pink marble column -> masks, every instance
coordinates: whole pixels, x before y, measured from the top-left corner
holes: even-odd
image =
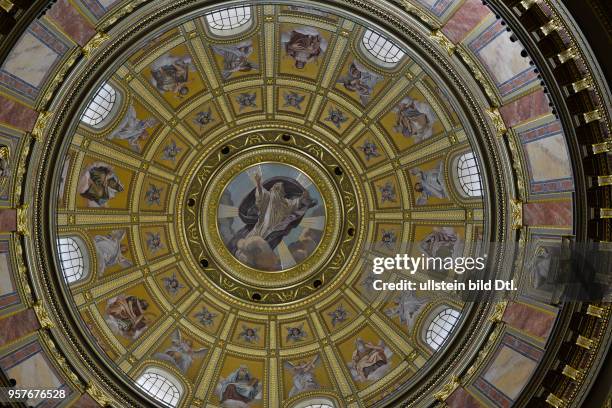
[[[11,208],[9,209],[0,209],[0,232],[12,232],[17,230],[17,220],[16,209]]]
[[[36,315],[32,309],[28,309],[6,317],[0,320],[0,346],[4,345],[25,336],[30,333],[34,332],[40,328]]]
[[[96,32],[92,24],[67,0],[58,0],[45,15],[50,19],[75,41],[77,43],[81,46],[83,46],[88,42],[90,38],[94,36]]]
[[[7,124],[12,127],[27,131],[31,131],[34,127],[38,116],[38,112],[24,105],[6,97],[0,95],[0,122]]]

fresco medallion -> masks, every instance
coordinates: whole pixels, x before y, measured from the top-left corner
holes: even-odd
[[[298,168],[282,163],[269,162],[255,165],[244,170],[234,177],[223,191],[217,213],[217,226],[225,247],[238,261],[252,268],[265,271],[280,271],[289,269],[307,260],[320,244],[325,228],[326,221],[324,200],[318,188],[307,175]]]

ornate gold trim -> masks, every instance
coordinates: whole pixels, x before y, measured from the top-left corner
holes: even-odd
[[[114,401],[114,400],[105,394],[102,390],[96,383],[95,381],[90,381],[86,389],[86,393],[88,393],[92,399],[98,403],[102,407],[111,407]]]
[[[511,224],[513,229],[517,230],[523,227],[523,204],[520,200],[511,199],[509,203],[510,203],[511,213]]]
[[[17,233],[25,236],[29,235],[28,220],[28,204],[26,203],[16,208]]]
[[[443,401],[447,399],[460,385],[459,377],[455,376],[452,376],[450,381],[442,387],[440,391],[439,391],[433,395],[435,399],[439,401]]]
[[[38,319],[40,325],[42,329],[49,329],[54,327],[54,324],[50,318],[42,302],[38,301],[32,305],[34,311]]]
[[[102,31],[99,31],[83,46],[82,51],[86,58],[90,58],[91,54],[102,44],[106,41],[110,39],[110,36]]]

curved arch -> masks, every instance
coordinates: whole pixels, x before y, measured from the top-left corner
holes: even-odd
[[[446,305],[441,308],[435,309],[428,320],[429,321],[423,334],[424,341],[431,349],[435,351],[439,350],[449,337],[456,326],[461,314],[460,311]]]
[[[155,367],[149,367],[139,376],[135,382],[137,386],[150,396],[168,406],[173,407],[177,407],[183,393],[183,387],[179,380],[177,379],[171,374],[162,369]]]
[[[81,116],[81,122],[96,129],[100,129],[110,122],[119,105],[120,97],[119,91],[107,82],[105,82],[99,87],[83,112]]]
[[[368,29],[366,29],[363,34],[361,41],[361,46],[365,52],[364,53],[370,60],[376,64],[387,68],[391,68],[398,64],[404,57],[405,53],[393,42],[378,32]]]
[[[467,151],[454,158],[452,162],[453,164],[452,168],[454,181],[458,191],[464,198],[473,198],[482,197],[484,194],[480,168],[478,165],[475,155],[472,151]]]
[[[309,398],[305,400],[299,401],[290,408],[337,408],[336,403],[332,399],[325,397],[316,397],[312,398]]]
[[[237,6],[217,10],[210,12],[205,15],[208,28],[212,34],[219,36],[232,36],[243,32],[247,30],[251,27],[253,19],[252,12],[252,8],[249,6]]]
[[[68,284],[73,284],[87,278],[89,274],[89,254],[86,246],[82,239],[76,236],[67,236],[65,237],[59,237],[57,241],[57,249],[63,276]]]

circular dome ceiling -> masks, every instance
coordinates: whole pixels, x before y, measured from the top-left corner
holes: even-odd
[[[83,274],[70,283],[70,292],[83,323],[110,361],[135,380],[152,367],[165,370],[182,383],[182,404],[196,399],[227,406],[288,406],[313,394],[337,401],[390,401],[421,373],[455,328],[463,304],[436,296],[376,293],[370,283],[372,257],[405,253],[458,256],[471,253],[487,233],[477,160],[468,141],[479,132],[470,126],[451,91],[421,57],[375,28],[328,9],[269,4],[220,10],[230,16],[215,23],[215,12],[191,17],[153,34],[124,54],[88,101],[72,137],[65,140],[57,216],[57,238],[74,244],[83,258]],[[457,160],[470,158],[474,191],[461,188]],[[239,391],[226,389],[230,379],[243,374],[256,382]],[[435,316],[448,316],[447,324],[434,342],[429,331]],[[64,266],[68,255],[59,253]]]
[[[405,10],[374,2],[220,4],[140,2],[86,9],[96,17],[98,33],[60,59],[66,64],[35,100],[44,109],[31,129],[38,140],[33,182],[34,246],[23,245],[36,268],[35,285],[35,310],[42,323],[47,309],[58,327],[53,329],[60,348],[74,351],[68,359],[88,380],[87,392],[101,403],[135,406],[162,402],[172,406],[304,408],[314,404],[342,407],[430,406],[436,403],[511,406],[544,358],[560,308],[526,276],[521,266],[572,234],[582,237],[573,216],[584,203],[573,200],[580,180],[571,163],[573,149],[522,44],[488,7],[476,1],[403,2]],[[521,281],[521,295],[510,302],[465,302],[441,293],[375,291],[372,260],[397,254],[445,257],[476,256],[486,251],[491,272]],[[38,76],[28,70],[19,74],[19,54],[2,67],[13,76]],[[395,269],[384,276],[386,281],[399,281],[412,275]],[[69,25],[54,8],[45,19]],[[524,368],[514,374],[503,371],[507,361]],[[27,86],[16,82],[14,94],[30,95]],[[44,40],[61,50],[61,34]],[[64,362],[59,364],[76,385],[80,382]],[[517,242],[516,251],[505,251],[502,244]]]

